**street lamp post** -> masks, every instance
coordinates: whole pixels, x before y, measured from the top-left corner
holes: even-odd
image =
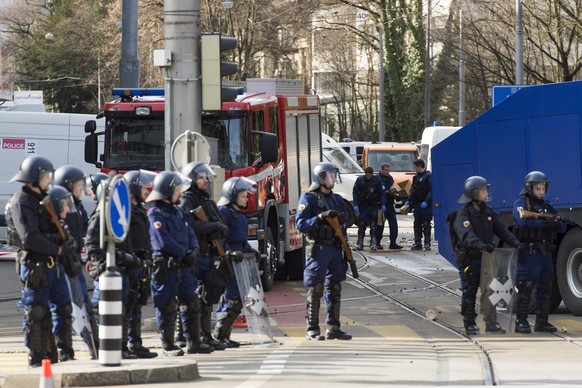
[[[516,0],[516,82],[515,80],[516,85],[523,85],[523,35],[522,12],[522,0]]]

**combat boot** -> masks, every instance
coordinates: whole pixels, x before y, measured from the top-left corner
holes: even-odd
[[[190,339],[187,340],[186,353],[189,354],[208,354],[213,352],[215,349],[207,344],[203,343],[198,339],[198,341],[194,341]]]
[[[403,246],[396,244],[398,243],[392,242],[391,242],[389,246],[389,249],[394,250],[398,250],[403,248]]]
[[[535,324],[534,329],[537,332],[547,332],[552,333],[557,331],[556,327],[548,322],[550,308],[551,302],[551,281],[547,281],[549,282],[544,282],[537,285],[538,290],[537,307],[536,311],[537,311]]]
[[[227,348],[226,344],[211,337],[212,336],[208,337],[203,336],[202,339],[202,343],[203,343],[213,348],[217,351],[224,350]]]
[[[365,235],[365,226],[359,226],[358,229],[358,235],[356,245],[354,249],[354,250],[358,251],[362,251],[364,249],[363,247],[363,243]]]
[[[491,334],[504,334],[506,333],[506,329],[505,331],[498,322],[487,322],[486,325],[486,333]]]
[[[478,326],[474,323],[470,324],[466,324],[465,327],[465,333],[468,335],[478,335],[480,334],[480,330]]]
[[[412,251],[421,251],[423,248],[421,244],[419,243],[415,243],[411,248]]]
[[[542,323],[536,321],[534,328],[535,333],[536,332],[546,332],[550,333],[557,332],[557,328],[555,326],[548,322]]]
[[[516,322],[515,331],[516,333],[527,334],[531,333],[531,327],[528,321],[526,320],[519,320]]]
[[[323,336],[319,330],[308,330],[305,337],[308,340],[322,341],[325,340],[325,337]]]
[[[137,342],[133,343],[131,341],[128,345],[128,349],[130,353],[134,354],[137,358],[141,358],[145,359],[154,358],[158,356],[159,355],[155,352],[151,352],[147,347],[143,346],[141,342]]]
[[[330,340],[334,339],[343,340],[351,340],[352,336],[341,330],[340,329],[340,328],[336,326],[333,326],[328,328],[326,332],[325,339]]]

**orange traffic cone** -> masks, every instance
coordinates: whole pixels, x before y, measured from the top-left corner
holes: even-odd
[[[55,388],[51,367],[51,363],[50,359],[43,359],[42,362],[42,369],[39,388]]]
[[[245,315],[241,313],[236,319],[234,323],[233,322],[233,327],[240,328],[247,328],[247,323]]]

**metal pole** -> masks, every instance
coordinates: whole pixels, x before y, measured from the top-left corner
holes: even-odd
[[[380,58],[379,97],[379,141],[384,143],[385,137],[385,115],[384,111],[385,99],[385,85],[384,62],[384,32],[383,23],[380,26],[380,34],[379,43],[380,47],[379,52]]]
[[[431,83],[430,74],[431,69],[430,60],[431,57],[430,52],[431,42],[430,44],[431,36],[431,0],[428,0],[427,9],[427,32],[426,43],[425,66],[425,98],[424,105],[425,109],[424,114],[424,127],[427,128],[430,118],[430,113],[431,109],[430,104],[430,81]]]
[[[464,46],[463,23],[463,18],[462,7],[459,12],[459,19],[460,41],[460,49],[459,56],[460,60],[459,65],[459,121],[458,126],[465,126],[465,63]]]
[[[122,43],[121,56],[119,68],[120,74],[120,87],[139,87],[140,71],[140,64],[137,53],[138,23],[138,0],[122,0]]]
[[[171,66],[166,68],[165,93],[165,166],[168,171],[172,169],[170,150],[175,139],[187,129],[201,134],[201,112],[200,65],[200,0],[175,0],[164,2],[164,26],[165,48],[171,51],[172,59]]]
[[[523,78],[523,35],[522,12],[522,0],[516,0],[516,82],[515,80],[516,85],[522,85],[524,81]]]

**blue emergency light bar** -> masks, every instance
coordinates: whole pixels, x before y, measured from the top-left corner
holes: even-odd
[[[164,88],[112,88],[112,96],[124,97],[147,96],[164,96]]]
[[[112,96],[124,97],[147,96],[164,96],[164,92],[165,92],[164,88],[112,88]],[[244,87],[236,87],[237,95],[241,95],[245,93]]]

